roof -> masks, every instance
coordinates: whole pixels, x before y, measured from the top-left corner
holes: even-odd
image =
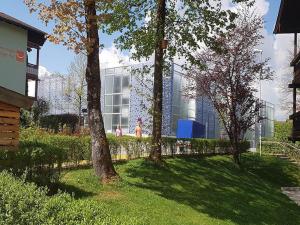
[[[300,51],[294,58],[291,63],[290,66],[297,66],[298,63],[299,65],[300,59]]]
[[[28,109],[32,106],[34,100],[31,98],[10,90],[0,86],[0,102],[3,102],[7,104],[13,105],[17,107]]]
[[[280,8],[279,11],[274,31],[275,34],[292,33],[300,33],[300,22],[299,17],[300,5],[300,1],[298,0],[281,0]]]
[[[46,40],[46,33],[36,28],[21,21],[4,13],[0,12],[0,21],[1,21],[17,26],[22,28],[28,31],[28,41],[40,45],[38,46],[42,46]]]

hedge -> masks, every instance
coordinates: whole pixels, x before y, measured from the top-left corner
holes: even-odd
[[[299,146],[295,144],[291,143],[280,142],[268,141],[263,141],[262,144],[262,152],[265,154],[281,154],[285,155],[291,159],[296,161],[299,162],[300,162],[300,153]]]
[[[91,161],[91,142],[89,136],[73,136],[54,134],[50,134],[43,131],[30,128],[21,131],[21,135],[19,151],[0,151],[0,169],[11,169],[13,173],[19,176],[25,173],[27,179],[42,185],[49,185],[49,183],[54,183],[58,181],[62,166],[78,166],[84,159],[87,163]],[[177,140],[176,138],[164,137],[162,141],[162,154],[168,156],[183,154],[205,155],[212,154],[228,154],[232,151],[229,141],[225,140],[201,139],[185,139]],[[114,160],[127,159],[131,159],[148,156],[151,148],[151,138],[143,138],[139,139],[130,136],[116,137],[112,135],[108,135],[111,153]],[[241,142],[240,151],[243,152],[249,149],[249,142]]]
[[[47,196],[47,190],[44,188],[38,188],[35,184],[29,183],[25,183],[22,179],[16,178],[8,172],[0,172],[0,224],[11,225],[22,225],[43,224],[54,225],[58,224],[79,225],[109,225],[118,224],[122,225],[137,224],[142,224],[137,218],[129,217],[111,217],[109,212],[103,204],[92,200],[75,200],[69,195],[65,193],[56,195],[51,197]]]
[[[69,128],[73,134],[79,121],[79,116],[75,114],[60,114],[58,115],[49,115],[41,117],[40,122],[40,126],[47,129],[47,130],[51,130],[55,132],[56,134],[59,130],[63,130],[63,129],[65,126]]]

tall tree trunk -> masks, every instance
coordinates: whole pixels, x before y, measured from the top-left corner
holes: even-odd
[[[95,0],[86,0],[85,3],[86,18],[87,28],[87,35],[89,43],[93,43],[90,49],[88,46],[87,64],[86,73],[86,78],[88,93],[88,108],[89,126],[91,135],[92,149],[92,156],[93,166],[95,170],[96,175],[100,177],[101,181],[105,182],[117,176],[116,172],[113,165],[109,148],[109,144],[106,135],[104,127],[103,119],[101,111],[101,104],[100,100],[101,90],[100,69],[99,58],[99,40],[97,20],[96,17]]]
[[[239,165],[240,165],[240,159],[239,142],[239,133],[237,131],[236,122],[233,123],[235,123],[234,127],[233,138],[232,136],[233,141],[232,139],[233,151],[233,158],[235,163]]]
[[[166,0],[158,0],[157,19],[156,42],[155,56],[154,75],[153,99],[153,120],[152,141],[152,145],[150,154],[149,159],[156,162],[161,162],[161,144],[162,140],[161,136],[162,130],[162,112],[163,90],[163,78],[164,56],[164,50],[162,44],[165,34],[166,5]]]

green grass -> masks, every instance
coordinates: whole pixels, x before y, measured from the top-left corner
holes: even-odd
[[[92,169],[73,170],[65,172],[61,180],[61,189],[73,193],[76,198],[96,199],[111,209],[112,216],[127,215],[141,218],[144,223],[156,225],[161,224],[197,224],[206,225],[229,224],[261,225],[265,224],[292,225],[300,225],[300,208],[281,193],[280,186],[300,186],[300,172],[298,168],[286,161],[267,156],[262,159],[256,155],[246,154],[243,158],[243,169],[234,166],[230,157],[224,156],[219,156],[207,158],[176,158],[167,160],[164,166],[156,166],[147,161],[139,160],[116,164],[117,170],[121,177],[121,181],[114,184],[100,185]]]

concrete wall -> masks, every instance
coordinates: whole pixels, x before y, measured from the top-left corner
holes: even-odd
[[[0,86],[11,90],[19,93],[25,95],[26,79],[26,61],[27,39],[27,31],[21,28],[2,22],[0,22]],[[22,53],[24,57],[22,60]]]

